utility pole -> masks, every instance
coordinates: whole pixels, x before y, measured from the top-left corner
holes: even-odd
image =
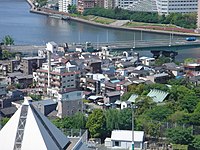
[[[133,48],[135,48],[135,31],[134,34],[134,38],[133,36],[134,39]]]
[[[134,104],[132,104],[132,150],[134,150]]]

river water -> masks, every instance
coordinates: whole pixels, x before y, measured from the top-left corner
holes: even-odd
[[[76,42],[87,42],[85,41],[94,42],[103,42],[120,41],[133,40],[135,35],[135,39],[138,40],[170,39],[170,35],[166,34],[150,33],[146,32],[134,31],[128,31],[99,27],[94,26],[73,21],[65,21],[41,15],[35,14],[29,12],[29,7],[28,3],[24,0],[0,0],[0,40],[6,35],[10,35],[14,38],[15,44],[19,45],[23,44],[34,45],[40,45],[44,44],[49,41],[54,41],[58,43],[69,42],[69,43]],[[193,49],[189,49],[178,51],[179,55],[177,56],[177,60],[182,60],[189,57],[200,58],[200,48]],[[142,56],[144,54],[150,56],[150,52],[140,52]],[[174,36],[174,38],[184,38],[182,37]]]

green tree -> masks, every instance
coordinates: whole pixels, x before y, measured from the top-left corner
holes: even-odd
[[[155,106],[153,109],[149,110],[146,111],[146,115],[150,117],[152,120],[159,121],[166,121],[166,120],[173,112],[173,110],[165,105],[161,105],[159,106]]]
[[[136,115],[141,115],[142,114],[156,105],[155,101],[154,103],[151,97],[147,96],[138,96],[140,97],[136,98],[136,100],[135,104],[137,108],[136,109]]]
[[[200,135],[196,136],[195,135],[193,142],[192,140],[192,144],[193,150],[200,150]]]
[[[9,59],[13,57],[13,53],[11,53],[11,52],[7,50],[3,50],[2,53],[2,59],[4,60]]]
[[[73,120],[73,125],[72,123],[73,128],[78,129],[84,129],[86,125],[86,118],[84,114],[80,112],[76,113],[74,116],[73,115],[71,119]]]
[[[128,108],[126,108],[120,111],[119,119],[120,117],[119,124],[119,129],[122,130],[131,130],[132,128],[132,109]]]
[[[92,138],[101,138],[105,136],[105,129],[106,123],[105,116],[102,110],[98,109],[96,109],[91,113],[93,114],[90,114],[87,121],[86,126],[89,130],[90,134]]]
[[[5,117],[1,119],[1,127],[3,127],[9,120],[9,118]]]
[[[175,113],[171,114],[168,118],[169,121],[173,123],[183,123],[184,121],[185,116],[189,115],[188,114],[187,112],[183,111],[177,110]]]
[[[119,129],[119,128],[120,124],[119,126],[120,121],[121,117],[120,119],[120,114],[121,112],[119,110],[115,109],[107,109],[109,110],[105,111],[106,125],[107,132],[108,131],[110,132],[115,129]]]
[[[14,45],[14,40],[11,36],[7,35],[3,38],[2,42],[5,44],[3,45]]]
[[[179,144],[186,145],[191,144],[194,138],[192,134],[191,135],[191,130],[190,128],[186,128],[176,127],[178,128],[169,129],[167,133],[167,137],[168,137],[171,143],[175,144]]]
[[[70,5],[69,3],[68,8],[68,12],[72,14],[76,14],[77,12],[77,10],[76,5]]]
[[[48,1],[49,0],[36,0],[36,1],[39,5],[39,7],[42,7],[46,5]]]
[[[181,99],[179,101],[179,106],[181,109],[182,110],[186,110],[190,113],[192,113],[196,107],[196,106],[200,100],[199,99],[195,94],[191,94],[189,95],[190,94],[186,95]]]

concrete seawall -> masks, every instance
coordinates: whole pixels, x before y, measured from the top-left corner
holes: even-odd
[[[76,17],[71,17],[70,15],[70,20],[71,20],[84,23],[92,25],[106,28],[110,28],[118,30],[136,31],[141,31],[153,33],[166,34],[172,34],[182,36],[199,36],[200,38],[200,34],[194,33],[190,33],[178,32],[170,31],[156,30],[150,29],[136,28],[132,28],[119,26],[109,25],[98,23],[96,23],[96,22],[83,19]],[[33,0],[27,0],[27,1],[31,7],[30,11],[31,13],[35,13],[43,15],[52,15],[52,13],[47,12],[35,9],[35,7],[32,1]],[[61,14],[64,16],[69,16],[66,14]],[[60,14],[58,11],[57,14]],[[54,14],[56,13],[54,10]]]

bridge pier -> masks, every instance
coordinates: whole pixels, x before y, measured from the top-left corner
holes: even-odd
[[[176,56],[178,55],[178,52],[172,51],[163,51],[161,50],[155,51],[156,50],[150,52],[152,53],[154,58],[157,59],[162,56],[169,57],[170,57],[172,61],[174,61]]]

